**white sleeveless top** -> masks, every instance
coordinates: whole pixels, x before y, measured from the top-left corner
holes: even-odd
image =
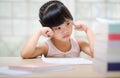
[[[80,55],[80,48],[78,43],[76,39],[72,38],[70,38],[71,44],[72,46],[70,50],[66,52],[63,52],[56,48],[53,43],[52,43],[50,39],[49,38],[46,42],[48,46],[48,52],[46,57],[55,57],[59,58],[68,57],[79,57]]]

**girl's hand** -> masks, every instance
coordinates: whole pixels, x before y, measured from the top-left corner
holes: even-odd
[[[87,32],[87,26],[81,22],[79,21],[75,21],[77,22],[73,22],[73,26],[74,25],[76,30],[84,31]]]
[[[48,27],[44,27],[42,28],[41,29],[41,34],[46,37],[50,37],[51,38],[54,34],[54,32]]]

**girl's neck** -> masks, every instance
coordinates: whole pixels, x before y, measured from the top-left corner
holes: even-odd
[[[51,40],[55,47],[61,51],[65,52],[70,50],[71,48],[71,43],[70,38],[68,41],[64,41],[58,40],[53,38],[52,40],[51,38]]]

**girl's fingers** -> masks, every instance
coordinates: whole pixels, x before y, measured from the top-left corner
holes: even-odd
[[[80,22],[81,21],[76,21],[78,22],[73,22],[73,24],[76,30],[78,30],[82,28],[82,26]]]
[[[72,25],[76,26],[74,22],[72,22]]]
[[[74,27],[75,26],[77,26],[81,25],[81,22],[80,21],[75,21],[77,22],[73,22]]]
[[[46,35],[46,37],[50,37],[48,29],[45,33]]]
[[[74,25],[76,30],[85,31],[86,29],[86,27],[82,22],[78,21],[76,22],[74,22],[73,25]]]
[[[40,30],[42,31],[42,35],[46,37],[52,37],[54,33],[53,32],[49,27],[44,27]]]
[[[47,30],[46,33],[47,37],[52,37],[53,35],[53,31],[51,30]]]

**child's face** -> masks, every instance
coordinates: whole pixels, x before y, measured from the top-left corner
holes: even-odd
[[[72,33],[72,21],[70,20],[66,20],[64,23],[59,26],[55,27],[52,27],[53,33],[54,31],[54,36],[52,36],[56,39],[64,41],[69,40],[70,37]]]

